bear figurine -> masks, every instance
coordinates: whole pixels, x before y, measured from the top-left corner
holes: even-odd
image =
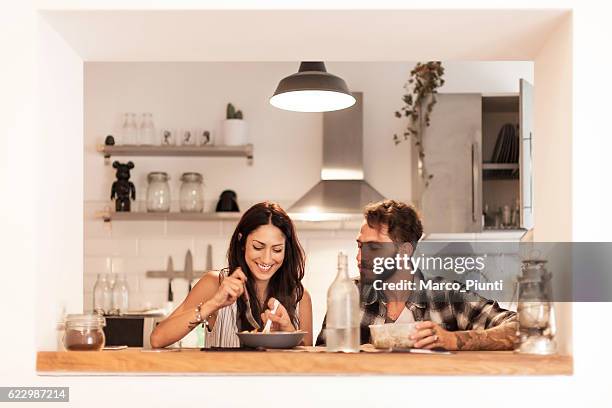
[[[125,164],[115,161],[113,163],[113,168],[117,169],[116,174],[117,180],[113,182],[111,190],[111,200],[116,198],[115,205],[116,212],[130,212],[131,208],[130,193],[132,200],[135,200],[136,194],[136,190],[134,184],[129,181],[130,176],[130,170],[134,168],[134,163],[130,161]]]

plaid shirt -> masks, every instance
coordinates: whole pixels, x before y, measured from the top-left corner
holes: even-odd
[[[438,324],[445,330],[452,331],[487,329],[512,321],[516,321],[516,313],[502,308],[494,301],[486,299],[472,292],[448,291],[443,292],[435,291],[421,291],[419,292],[411,292],[405,303],[407,309],[411,311],[415,321],[431,321]],[[362,345],[370,342],[370,334],[369,325],[394,322],[387,317],[387,308],[384,293],[376,290],[370,285],[361,285],[358,278],[354,281],[360,291],[360,335]],[[325,345],[325,339],[326,317],[325,318],[315,345]],[[413,276],[418,286],[418,280],[424,280],[423,276],[419,270]],[[442,278],[437,277],[429,280],[435,282],[445,282]]]

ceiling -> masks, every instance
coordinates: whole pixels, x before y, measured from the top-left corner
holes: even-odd
[[[241,10],[77,11],[42,11],[43,18],[68,42],[85,61],[288,61],[311,60],[344,61],[467,60],[532,60],[553,30],[569,12],[568,10],[497,10]]]

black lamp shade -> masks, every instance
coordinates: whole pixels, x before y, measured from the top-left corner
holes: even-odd
[[[298,72],[281,80],[274,94],[270,99],[270,103],[275,107],[286,110],[302,112],[322,112],[338,110],[347,108],[355,104],[355,99],[351,94],[345,81],[341,78],[327,72],[323,62],[302,62]]]

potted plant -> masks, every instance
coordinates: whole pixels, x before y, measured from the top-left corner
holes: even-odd
[[[236,109],[232,103],[228,103],[226,111],[226,118],[223,122],[223,136],[224,144],[230,146],[244,145],[248,144],[247,129],[247,125],[243,118],[243,115],[241,111]]]
[[[443,85],[445,81],[443,80],[444,69],[440,61],[430,61],[425,63],[418,62],[410,73],[410,77],[408,81],[404,86],[406,92],[402,99],[404,103],[400,110],[395,112],[395,117],[400,118],[406,117],[408,120],[407,126],[403,133],[402,137],[394,134],[393,139],[396,145],[405,140],[413,138],[418,154],[418,172],[427,187],[434,174],[428,173],[425,164],[425,153],[423,145],[422,132],[422,128],[430,125],[430,116],[436,103],[436,97],[437,89]]]

